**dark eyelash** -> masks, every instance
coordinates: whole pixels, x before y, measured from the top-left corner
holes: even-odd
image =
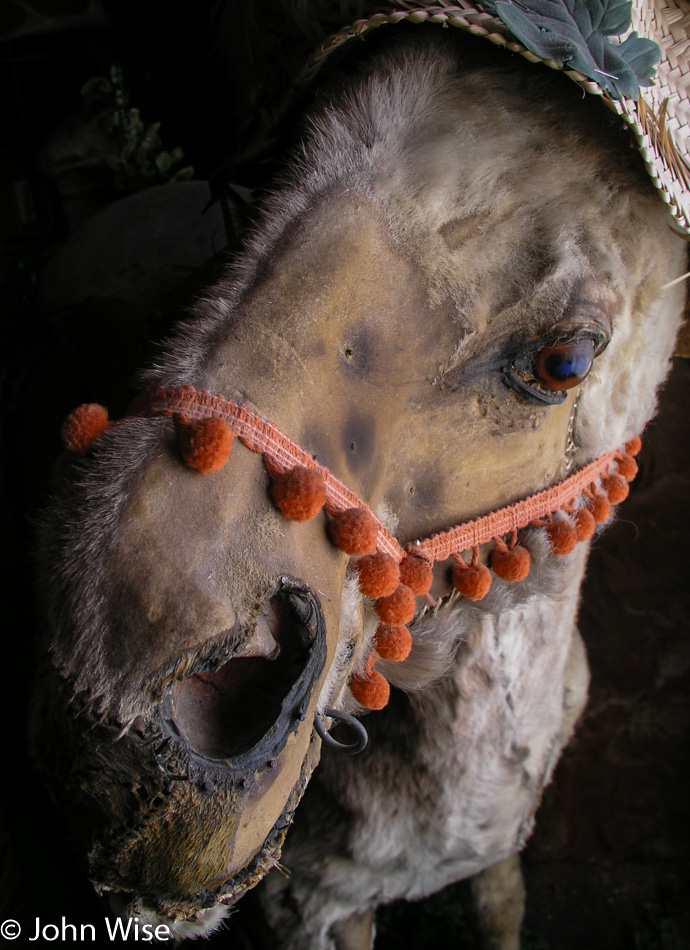
[[[515,364],[507,364],[502,367],[503,379],[509,387],[524,394],[525,393],[543,403],[550,405],[558,405],[565,401],[568,394],[568,390],[559,390],[551,391],[544,389],[534,377],[525,378],[519,374],[522,373]]]
[[[604,349],[609,341],[605,335],[594,332],[581,333],[557,336],[548,341],[543,341],[524,349],[501,367],[504,379],[508,386],[539,401],[548,405],[557,405],[565,401],[569,389],[581,383],[586,378],[597,355]],[[572,387],[558,388],[550,388],[537,378],[534,371],[537,358],[544,350],[561,345],[575,344],[589,340],[592,344],[592,363],[579,382],[575,382]]]

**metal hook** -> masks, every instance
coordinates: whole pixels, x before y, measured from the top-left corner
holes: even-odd
[[[337,721],[345,723],[356,733],[356,741],[348,744],[340,742],[333,738],[326,729],[321,718],[321,714],[315,713],[314,726],[324,744],[338,751],[351,755],[357,754],[365,748],[368,742],[368,734],[363,724],[351,715],[327,707],[324,711],[324,715]]]

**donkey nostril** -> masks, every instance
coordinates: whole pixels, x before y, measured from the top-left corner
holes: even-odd
[[[308,623],[312,621],[314,612],[313,604],[311,600],[302,593],[294,590],[288,593],[286,597],[289,606],[297,620],[302,623]]]
[[[207,758],[225,760],[244,754],[258,744],[280,716],[284,701],[305,670],[315,638],[314,609],[309,596],[298,591],[281,589],[268,600],[250,641],[240,656],[234,656],[215,669],[198,671],[174,684],[171,693],[171,711],[176,728],[193,751]]]

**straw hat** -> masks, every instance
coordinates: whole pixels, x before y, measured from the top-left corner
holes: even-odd
[[[602,97],[602,102],[629,124],[651,177],[680,231],[690,232],[690,0],[568,0],[472,0],[424,2],[394,2],[322,3],[314,5],[328,14],[322,21],[331,22],[336,9],[343,18],[355,5],[360,18],[324,39],[313,52],[299,78],[298,84],[309,83],[330,53],[354,37],[361,37],[372,29],[401,22],[432,23],[459,28],[568,75],[588,93]]]

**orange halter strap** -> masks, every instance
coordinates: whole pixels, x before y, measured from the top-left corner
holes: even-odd
[[[354,563],[362,593],[372,598],[380,623],[371,652],[362,671],[351,677],[349,685],[355,699],[368,709],[380,709],[388,702],[389,686],[382,674],[373,668],[378,658],[400,662],[408,656],[412,642],[407,626],[415,616],[415,596],[428,595],[433,580],[432,565],[453,557],[452,584],[465,598],[475,601],[486,597],[492,582],[492,573],[511,583],[525,579],[531,565],[528,551],[518,543],[518,532],[529,525],[542,525],[548,534],[554,556],[570,554],[578,542],[590,539],[597,525],[610,517],[611,507],[624,499],[638,468],[633,456],[641,449],[639,436],[627,443],[623,449],[608,452],[553,486],[507,506],[423,539],[401,546],[367,504],[319,462],[273,424],[246,406],[188,385],[180,387],[160,387],[140,395],[131,408],[131,415],[149,417],[172,416],[176,422],[179,449],[186,464],[204,474],[220,470],[229,458],[235,436],[250,450],[260,453],[273,477],[271,492],[282,515],[298,522],[312,519],[323,507],[330,516],[329,530],[332,541],[346,554],[358,557]],[[99,435],[118,422],[109,422],[104,407],[91,404],[78,407],[64,422],[62,432],[67,451],[84,455]],[[488,566],[479,562],[479,546],[493,542]],[[469,564],[461,555],[471,550]]]

